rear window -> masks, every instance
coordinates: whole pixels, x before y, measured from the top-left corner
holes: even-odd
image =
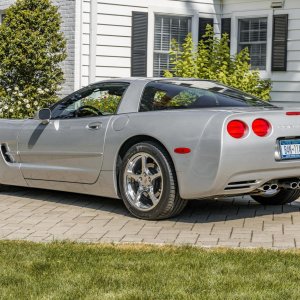
[[[155,81],[146,85],[140,104],[140,111],[152,111],[168,109],[187,109],[200,108],[223,107],[249,107],[253,106],[262,107],[276,107],[266,102],[261,100],[248,94],[242,92],[214,82],[209,81],[189,80],[172,80],[168,81]]]

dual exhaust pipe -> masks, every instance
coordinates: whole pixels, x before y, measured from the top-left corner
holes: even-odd
[[[281,187],[287,189],[300,189],[300,181],[293,181],[291,182],[282,182],[280,186]]]
[[[264,192],[270,191],[274,191],[280,189],[278,188],[289,189],[295,190],[296,189],[300,189],[300,181],[281,181],[283,182],[273,183],[269,183],[265,184],[261,187],[259,189]]]
[[[274,191],[278,189],[279,187],[279,185],[277,184],[267,184],[263,185],[260,189],[260,190],[265,192],[270,191],[274,190],[272,191]]]

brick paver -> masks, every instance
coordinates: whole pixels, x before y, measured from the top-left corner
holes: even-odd
[[[146,221],[133,218],[126,210],[121,200],[107,199],[85,195],[42,190],[17,188],[13,187],[0,192],[0,239],[25,240],[43,242],[58,240],[70,240],[83,242],[173,244],[178,245],[183,244],[210,247],[260,247],[277,249],[300,248],[300,200],[289,205],[263,207],[248,197],[240,197],[215,200],[207,200],[191,201],[188,206],[180,216],[172,219],[160,221]]]

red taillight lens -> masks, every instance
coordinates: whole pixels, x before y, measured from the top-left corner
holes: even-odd
[[[247,132],[248,128],[246,124],[244,122],[237,120],[232,120],[234,121],[230,121],[227,126],[227,130],[230,135],[235,138],[241,138],[245,136]]]
[[[263,119],[257,119],[253,121],[252,125],[252,129],[254,133],[258,136],[262,137],[267,136],[270,130],[271,126],[269,122]]]
[[[296,116],[300,115],[300,112],[286,112],[286,115],[289,116]]]

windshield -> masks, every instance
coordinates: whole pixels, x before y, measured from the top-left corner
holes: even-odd
[[[197,80],[179,80],[160,81],[155,81],[148,84],[145,89],[141,100],[140,111],[148,111],[168,109],[201,108],[226,107],[258,107],[277,108],[277,107],[267,102],[238,90],[211,81]]]

